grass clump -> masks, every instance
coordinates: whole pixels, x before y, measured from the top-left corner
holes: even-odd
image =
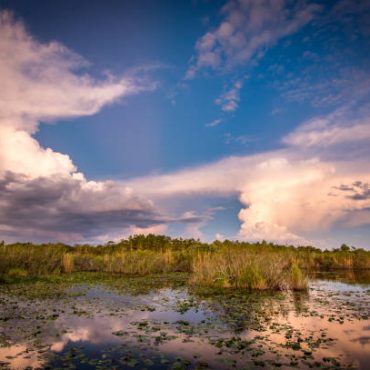
[[[239,280],[237,284],[238,285],[243,288],[263,290],[268,288],[268,285],[265,277],[258,266],[257,266],[253,264],[251,265],[246,267],[239,278]]]
[[[292,263],[290,267],[289,273],[289,277],[290,287],[293,290],[301,290],[306,289],[308,285],[308,281],[307,277],[302,271],[296,263]]]
[[[74,266],[74,258],[72,254],[68,253],[67,254],[63,254],[62,261],[62,271],[66,273],[70,273],[73,272]]]
[[[252,290],[264,290],[268,289],[281,290],[289,289],[296,290],[301,290],[306,289],[308,282],[303,273],[297,265],[279,255],[272,253],[268,255],[256,253],[248,249],[233,247],[225,249],[224,248],[214,252],[200,253],[193,259],[191,283],[195,285],[224,288],[228,287]]]

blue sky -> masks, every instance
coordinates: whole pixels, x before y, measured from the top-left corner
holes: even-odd
[[[210,240],[224,238],[253,240],[270,239],[275,241],[331,247],[344,242],[370,248],[369,135],[370,73],[369,69],[370,5],[368,1],[242,1],[34,1],[1,1],[2,19],[1,52],[14,56],[0,66],[10,93],[3,92],[2,139],[7,143],[0,152],[3,163],[3,215],[0,219],[0,238],[7,240],[64,240],[71,243],[83,241],[102,242],[138,232],[155,232]],[[39,191],[54,194],[46,203],[50,225],[46,228],[29,220],[41,216]],[[31,204],[29,214],[10,212],[23,204]],[[14,154],[9,143],[19,145],[21,154]],[[70,231],[64,219],[77,218]],[[97,200],[91,192],[93,185],[101,190]],[[10,191],[15,182],[22,192]],[[90,202],[92,210],[81,203]],[[10,108],[15,100],[18,108]]]

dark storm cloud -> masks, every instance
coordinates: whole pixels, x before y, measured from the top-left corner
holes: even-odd
[[[101,234],[103,230],[115,230],[132,225],[143,227],[154,225],[166,221],[153,207],[150,201],[132,195],[128,192],[124,192],[114,184],[105,183],[103,188],[97,190],[83,181],[69,177],[42,178],[30,179],[22,175],[9,172],[0,180],[0,220],[1,230],[17,230],[19,234],[26,233],[33,233],[49,235],[53,233],[57,236],[61,233],[65,233],[87,237]]]
[[[179,218],[166,217],[156,209],[150,200],[134,195],[130,189],[118,184],[110,182],[98,183],[90,182],[69,176],[42,177],[34,179],[30,179],[23,175],[7,172],[0,180],[0,237],[17,235],[19,240],[32,236],[32,239],[45,240],[76,240],[93,238],[97,236],[122,231],[131,226],[144,228],[160,224],[166,224],[174,222],[194,223],[203,221],[203,216],[190,214]]]
[[[365,182],[360,181],[356,181],[351,184],[352,185],[347,185],[343,184],[337,187],[335,187],[335,189],[348,193],[350,193],[346,195],[347,198],[355,200],[366,200],[370,199],[370,184]]]

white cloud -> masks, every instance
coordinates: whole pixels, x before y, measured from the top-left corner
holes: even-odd
[[[223,241],[225,239],[224,235],[220,234],[221,233],[216,233],[215,236],[215,240]]]
[[[196,195],[223,196],[238,195],[243,207],[238,214],[241,222],[240,236],[249,239],[304,242],[305,236],[318,230],[328,230],[339,224],[351,227],[369,223],[370,199],[367,195],[367,185],[353,186],[356,192],[350,196],[341,185],[370,184],[369,156],[354,156],[347,144],[368,147],[369,135],[368,120],[349,121],[338,113],[306,123],[282,140],[288,146],[283,150],[242,157],[231,157],[209,164],[162,175],[133,179],[124,183],[108,181],[89,181],[79,172],[69,156],[40,146],[32,135],[42,120],[50,122],[63,118],[92,114],[122,97],[146,89],[153,89],[153,84],[144,85],[134,79],[112,77],[102,82],[77,72],[86,63],[78,56],[57,43],[42,44],[30,37],[20,23],[14,22],[8,12],[0,15],[0,71],[5,88],[0,90],[0,236],[4,239],[81,241],[113,236],[118,237],[128,232],[164,232],[170,222],[184,222],[190,235],[201,236],[201,229],[212,217],[212,211],[201,213],[189,212],[176,217],[165,217],[157,211],[158,204],[163,208],[174,199],[185,199]],[[203,62],[215,67],[219,65],[216,57],[212,63],[213,52],[222,54],[225,62],[247,61],[251,58],[238,54],[247,50],[252,54],[264,46],[297,29],[310,20],[315,9],[308,7],[293,7],[290,14],[283,11],[285,2],[269,2],[231,1],[223,10],[228,21],[200,42],[199,49],[204,57]],[[256,32],[269,30],[278,25],[285,31],[252,46],[253,38],[259,39]],[[342,160],[332,158],[325,148],[342,143],[345,154]],[[231,102],[238,103],[239,82],[223,97],[222,106]],[[231,45],[236,36],[245,47],[241,50]],[[240,31],[248,28],[248,34]],[[277,7],[272,15],[271,8]]]
[[[49,148],[42,148],[39,144],[27,131],[14,128],[9,124],[1,126],[2,123],[0,121],[0,174],[3,174],[7,171],[15,171],[33,178],[58,174],[70,175],[77,176],[76,168],[69,156],[64,154],[58,153]]]
[[[79,56],[57,42],[42,44],[31,37],[26,31],[22,23],[15,21],[11,13],[4,11],[0,13],[0,74],[2,78],[2,88],[0,92],[0,117],[2,125],[10,125],[14,128],[24,130],[32,133],[37,127],[39,121],[52,121],[56,119],[87,115],[91,115],[99,111],[104,105],[114,102],[120,97],[138,92],[142,87],[129,79],[112,77],[102,81],[97,81],[86,74],[77,74],[76,71],[86,66],[86,62]]]
[[[368,70],[360,65],[354,68],[353,65],[347,66],[343,60],[352,59],[357,59],[352,54],[345,57],[343,55],[346,51],[340,51],[324,54],[321,61],[311,63],[307,66],[302,66],[298,72],[291,71],[286,76],[283,81],[276,80],[273,84],[280,92],[286,103],[307,103],[316,108],[326,108],[336,109],[351,104],[354,112],[360,110],[361,105],[367,105],[369,101],[370,87],[370,78]],[[330,39],[325,43],[331,43]],[[326,62],[330,59],[330,63]]]
[[[156,200],[168,202],[172,199],[191,197],[197,194],[221,196],[239,195],[240,202],[245,206],[239,213],[241,224],[239,237],[249,240],[272,240],[297,244],[306,242],[310,235],[319,231],[329,231],[339,225],[350,227],[369,223],[370,197],[364,196],[350,197],[341,192],[333,193],[333,189],[343,184],[351,184],[357,181],[370,183],[369,162],[366,158],[352,158],[348,161],[334,161],[329,158],[316,159],[314,151],[301,153],[295,146],[279,151],[241,157],[232,157],[207,165],[187,169],[170,174],[136,179],[131,182],[132,187]]]
[[[240,91],[243,85],[243,81],[241,80],[237,80],[227,92],[223,94],[218,98],[215,101],[216,104],[221,106],[222,111],[227,112],[234,112],[238,107],[239,102],[240,98]]]
[[[92,114],[123,97],[146,89],[151,90],[155,86],[150,81],[138,80],[132,77],[111,77],[101,82],[79,71],[88,64],[82,58],[57,42],[41,43],[31,37],[21,22],[15,21],[11,13],[4,11],[0,13],[0,71],[2,87],[0,93],[0,236],[8,240],[48,240],[79,241],[94,236],[133,225],[145,228],[154,226],[163,221],[155,210],[151,201],[134,193],[132,189],[122,184],[109,181],[89,181],[79,172],[69,156],[41,146],[32,136],[41,122],[52,122],[58,119]]]
[[[295,130],[284,138],[283,137],[283,142],[290,145],[306,147],[323,146],[325,147],[340,144],[352,142],[365,141],[370,142],[370,121],[365,120],[357,123],[345,124],[336,122],[331,118],[326,117],[324,118],[314,119],[300,126]]]
[[[111,77],[107,80],[97,81],[86,74],[77,74],[77,70],[81,69],[87,63],[79,56],[57,42],[43,44],[32,38],[26,31],[22,23],[15,21],[11,13],[4,11],[0,13],[0,71],[2,87],[0,93],[0,171],[16,171],[34,177],[60,173],[69,174],[77,171],[68,155],[57,153],[48,148],[42,148],[31,135],[36,131],[40,122],[51,122],[61,118],[66,118],[84,115],[91,115],[99,111],[103,106],[111,103],[124,96],[136,93],[146,88],[152,89],[153,85],[142,86],[139,81],[128,78],[117,78]]]
[[[301,232],[320,229],[330,225],[337,220],[337,215],[333,214],[333,209],[337,207],[331,198],[326,195],[331,186],[329,179],[334,175],[335,169],[332,165],[323,163],[318,160],[298,160],[274,157],[256,165],[252,178],[248,179],[240,195],[240,200],[247,207],[239,212],[239,218],[242,223],[240,234],[248,239],[270,239],[285,242],[295,242],[302,241]]]
[[[234,143],[245,146],[253,142],[257,141],[257,139],[255,137],[247,135],[244,135],[234,136],[230,133],[225,133],[224,136],[225,140],[225,144],[229,145],[230,144]]]
[[[228,68],[249,62],[258,55],[263,54],[264,49],[273,45],[280,39],[296,32],[311,21],[320,8],[317,4],[307,4],[303,2],[293,3],[287,0],[262,0],[258,1],[248,0],[229,0],[221,11],[223,19],[217,28],[204,34],[197,42],[195,47],[196,51],[195,61],[190,67],[187,72],[186,78],[193,78],[197,71],[203,68],[209,68],[213,69]]]
[[[64,334],[63,335],[61,340],[57,342],[54,342],[50,347],[51,351],[56,352],[62,352],[66,345],[72,342],[88,341],[91,340],[91,332],[92,331],[87,328],[83,327],[78,328]]]
[[[164,224],[153,225],[155,226],[144,227],[130,226],[128,230],[128,235],[145,235],[152,234],[161,235],[165,234],[168,229],[168,225]]]
[[[215,127],[222,123],[222,119],[216,119],[210,122],[205,125],[207,127]]]

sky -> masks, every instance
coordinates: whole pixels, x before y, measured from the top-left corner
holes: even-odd
[[[337,247],[344,243],[370,250],[370,1],[342,0],[333,1],[287,0],[177,0],[95,1],[0,0],[0,240],[11,242],[20,241],[78,243],[104,243],[137,234],[153,233],[208,241],[230,239],[309,245],[325,248]]]

